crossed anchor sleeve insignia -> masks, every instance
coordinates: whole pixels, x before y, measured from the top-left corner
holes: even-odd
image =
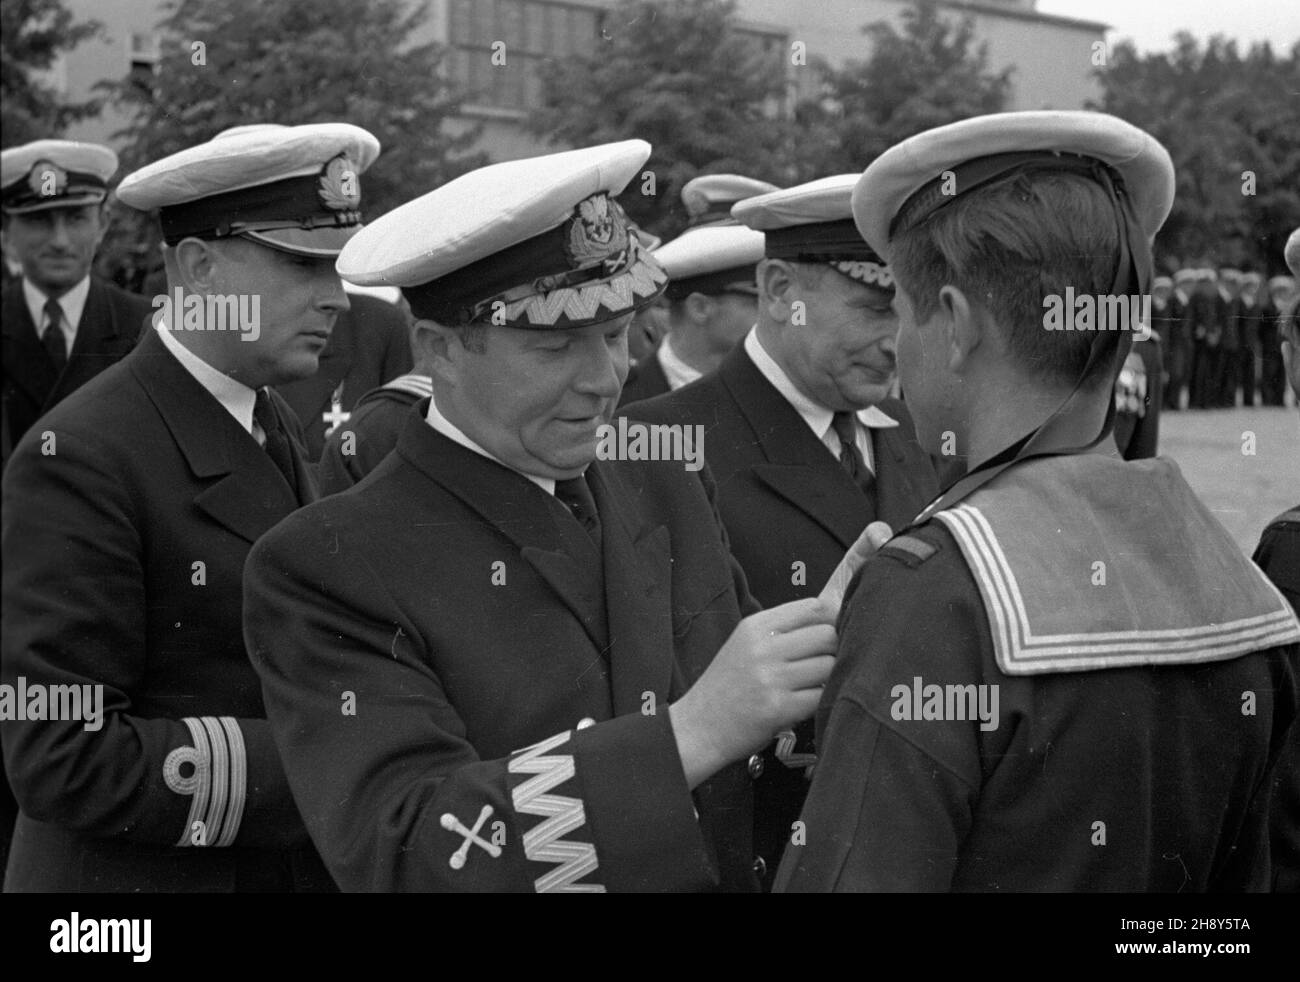
[[[460,870],[465,866],[470,848],[476,845],[480,847],[493,858],[499,858],[502,853],[501,846],[480,837],[479,833],[495,810],[490,804],[484,804],[472,829],[466,827],[453,813],[443,813],[440,822],[444,829],[462,836],[464,840],[461,846],[450,856],[449,865],[453,870]]]
[[[183,718],[183,722],[189,730],[193,745],[174,748],[164,760],[163,775],[166,786],[175,793],[190,796],[192,800],[188,819],[177,843],[179,847],[198,846],[226,847],[233,844],[239,829],[246,800],[247,768],[246,751],[242,731],[234,717]]]

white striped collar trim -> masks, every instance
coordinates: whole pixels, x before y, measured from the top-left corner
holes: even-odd
[[[953,534],[982,593],[999,668],[1008,676],[1168,664],[1186,664],[1226,660],[1271,647],[1300,641],[1300,623],[1276,587],[1264,580],[1279,604],[1275,611],[1233,621],[1183,629],[1118,631],[1034,636],[1016,578],[987,520],[977,507],[963,504],[935,514]]]

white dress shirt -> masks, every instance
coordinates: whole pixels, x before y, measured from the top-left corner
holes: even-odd
[[[662,368],[667,382],[671,390],[675,390],[701,377],[703,373],[698,371],[682,360],[671,346],[671,334],[664,336],[657,352],[657,357]]]
[[[529,474],[512,467],[490,453],[470,438],[443,415],[437,407],[436,396],[431,398],[426,420],[434,429],[454,442],[523,476],[550,495],[554,495],[556,482],[553,478]]]
[[[164,345],[199,384],[215,398],[230,413],[243,429],[255,438],[260,445],[264,445],[265,437],[259,425],[255,427],[254,420],[255,390],[235,380],[214,368],[175,339],[170,330],[160,321],[157,329]]]
[[[89,274],[57,300],[64,314],[60,326],[66,342],[66,352],[71,355],[77,332],[90,288],[90,278]],[[45,311],[45,305],[49,297],[24,276],[22,284],[24,298],[37,333],[38,337],[43,337],[47,322]]]
[[[832,455],[838,460],[841,444],[832,426],[833,411],[815,402],[803,394],[791,381],[785,372],[763,348],[755,326],[744,339],[745,351],[763,375],[791,405]],[[855,442],[866,466],[874,473],[872,444],[867,429],[897,427],[899,423],[874,406],[856,412]]]

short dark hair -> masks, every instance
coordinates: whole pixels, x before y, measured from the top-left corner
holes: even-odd
[[[1078,295],[1110,294],[1120,250],[1114,207],[1104,188],[1086,176],[1062,173],[1014,174],[961,196],[891,242],[891,267],[897,281],[908,294],[919,320],[927,320],[937,307],[940,288],[952,284],[985,309],[1007,334],[1010,346],[1023,369],[1043,375],[1058,383],[1075,384],[1087,363],[1095,332],[1051,331],[1044,328],[1045,297],[1063,297],[1068,285]],[[1085,384],[1090,390],[1114,381],[1100,369]],[[1118,345],[1120,333],[1112,331],[1101,344]]]

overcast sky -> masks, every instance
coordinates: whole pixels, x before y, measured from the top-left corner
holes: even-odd
[[[1109,23],[1113,29],[1106,37],[1113,42],[1125,37],[1132,37],[1141,51],[1169,49],[1174,32],[1185,29],[1202,38],[1218,33],[1237,39],[1243,51],[1251,42],[1269,40],[1275,51],[1287,51],[1300,37],[1300,0],[1038,0],[1037,9],[1041,12]]]

